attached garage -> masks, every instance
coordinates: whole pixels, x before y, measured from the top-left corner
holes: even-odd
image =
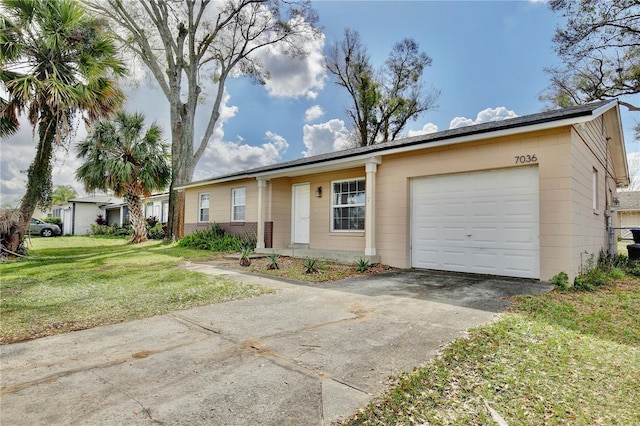
[[[419,268],[531,278],[540,278],[539,208],[538,167],[521,167],[519,168],[436,176],[412,179],[411,188],[411,267]]]

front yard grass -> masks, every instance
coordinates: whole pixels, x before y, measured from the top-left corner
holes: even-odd
[[[468,337],[456,341],[446,348],[433,362],[395,379],[390,391],[345,423],[351,425],[403,425],[422,424],[445,425],[471,424],[482,425],[504,420],[508,425],[575,424],[579,425],[608,424],[632,425],[640,422],[640,279],[626,277],[594,292],[553,292],[541,295],[518,297],[510,312],[491,324],[470,331]]]
[[[183,248],[154,241],[130,246],[124,238],[63,237],[59,238],[35,238],[31,240],[30,258],[0,262],[0,344],[6,344],[76,330],[158,315],[191,307],[258,295],[268,291],[262,287],[247,285],[225,278],[188,271],[178,266],[186,261],[205,261],[219,257],[217,253]]]

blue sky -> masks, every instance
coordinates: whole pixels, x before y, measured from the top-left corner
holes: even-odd
[[[194,179],[201,179],[244,168],[293,159],[338,148],[346,130],[350,125],[344,111],[350,105],[346,92],[335,85],[331,77],[322,71],[321,52],[342,38],[345,26],[358,31],[375,67],[381,66],[395,43],[407,37],[414,38],[434,62],[425,72],[427,83],[441,91],[437,109],[424,114],[406,127],[406,131],[418,131],[426,125],[432,131],[449,129],[453,120],[470,124],[478,119],[487,120],[499,115],[524,115],[538,112],[544,107],[538,98],[549,83],[543,68],[560,63],[553,50],[552,37],[560,18],[552,13],[544,1],[314,1],[325,38],[311,47],[314,52],[303,64],[277,60],[271,63],[274,79],[265,86],[257,86],[244,79],[234,79],[228,85],[223,120],[207,153],[198,166]],[[18,135],[2,143],[1,186],[2,201],[11,201],[21,197],[26,176],[18,171],[26,169],[33,156],[33,142],[30,129],[26,125]],[[136,89],[129,89],[128,109],[145,112],[149,121],[155,120],[168,131],[168,105],[159,91],[143,84]],[[83,187],[72,178],[78,160],[61,150],[54,166],[54,184],[73,184],[81,193]],[[622,108],[628,155],[637,156],[640,148],[633,140],[631,130],[638,117]],[[640,104],[640,96],[636,95],[631,100]]]

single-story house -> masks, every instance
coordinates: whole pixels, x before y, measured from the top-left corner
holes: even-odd
[[[208,227],[214,222],[228,230],[253,233],[257,238],[257,251],[345,260],[362,258],[400,268],[420,268],[529,278],[547,280],[563,270],[572,278],[579,272],[586,253],[597,254],[600,250],[615,247],[612,229],[612,204],[618,188],[630,183],[618,101],[612,100],[421,135],[374,145],[314,156],[192,182],[176,189],[184,192],[184,234]]]
[[[149,197],[145,197],[143,201],[143,207],[144,215],[146,219],[154,217],[161,223],[165,223],[168,221],[169,203],[169,192],[164,192],[166,193],[154,194]]]
[[[104,206],[104,217],[107,221],[107,225],[111,226],[115,224],[122,227],[124,223],[129,221],[129,214],[128,207],[124,201],[120,202],[111,204]]]
[[[620,236],[624,239],[631,239],[633,238],[629,229],[632,228],[636,228],[640,229],[640,191],[620,191],[617,195],[616,210],[618,214],[619,226],[621,229]]]
[[[91,233],[91,225],[96,224],[96,220],[99,214],[107,218],[105,207],[114,204],[122,204],[122,198],[105,195],[95,195],[75,198],[62,203],[57,204],[52,207],[52,213],[53,217],[60,217],[62,221],[64,235],[87,235]]]
[[[154,194],[143,199],[143,209],[145,220],[154,217],[162,223],[166,223],[168,220],[169,192]],[[127,204],[123,200],[119,203],[116,203],[104,206],[105,210],[105,216],[108,225],[117,224],[121,226],[129,220],[129,213]]]

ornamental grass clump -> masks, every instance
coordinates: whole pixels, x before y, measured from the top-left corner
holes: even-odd
[[[270,270],[279,270],[279,256],[277,253],[273,253],[269,255],[267,263],[267,269]]]
[[[229,253],[238,252],[244,247],[255,247],[255,239],[251,235],[246,234],[241,237],[234,234],[227,233],[219,224],[213,223],[209,229],[200,230],[184,237],[178,242],[178,246],[203,250],[209,250],[224,253]]]

